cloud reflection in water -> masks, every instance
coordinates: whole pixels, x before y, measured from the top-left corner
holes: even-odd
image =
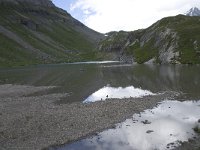
[[[130,86],[125,88],[119,87],[117,88],[106,86],[102,88],[97,91],[88,97],[84,102],[93,102],[103,100],[114,98],[118,98],[118,99],[134,97],[135,98],[141,97],[149,95],[156,95],[151,92],[147,90],[143,90],[139,88],[134,88],[136,87]]]
[[[116,129],[110,129],[100,133],[96,136],[73,143],[65,146],[59,149],[60,150],[113,150],[151,150],[158,149],[156,150],[172,149],[180,144],[178,141],[188,141],[189,138],[194,138],[195,134],[193,130],[194,127],[197,123],[200,118],[200,101],[193,102],[191,101],[182,102],[176,101],[164,101],[157,107],[151,110],[147,110],[139,114],[133,115],[133,118],[129,119],[122,123],[116,125]]]

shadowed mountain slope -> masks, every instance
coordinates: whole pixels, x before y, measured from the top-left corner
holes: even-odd
[[[96,48],[97,42],[105,36],[87,27],[83,24],[75,19],[68,13],[62,9],[58,8],[49,0],[0,0],[0,66],[13,66],[34,64],[51,63],[66,62],[79,61],[94,60],[98,59],[97,54]]]

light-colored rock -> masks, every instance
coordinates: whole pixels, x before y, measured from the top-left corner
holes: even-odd
[[[153,58],[148,61],[143,64],[155,64],[156,63],[156,59],[154,58]]]

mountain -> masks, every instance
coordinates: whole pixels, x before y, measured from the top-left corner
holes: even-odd
[[[196,7],[194,7],[190,9],[186,14],[188,16],[200,16],[200,10]]]
[[[64,62],[81,61],[98,59],[99,56],[96,50],[96,46],[99,40],[103,38],[103,35],[87,27],[83,24],[75,19],[68,13],[62,9],[58,8],[49,0],[0,0],[0,66],[14,66],[35,64],[54,63]]]
[[[121,32],[112,32],[108,33],[106,39],[102,40],[99,44],[99,49],[110,54],[113,59],[120,60],[127,62],[148,63],[157,63],[161,64],[172,63],[193,64],[200,63],[200,16],[189,17],[191,16],[178,15],[178,16],[164,18],[155,23],[148,28],[131,32],[119,31]]]
[[[185,63],[189,64],[200,63],[200,16],[193,16],[198,14],[199,10],[197,8],[193,8],[187,13],[193,17],[189,16],[180,15],[172,17],[163,18],[148,28],[140,30],[129,32],[124,31],[107,33],[106,37],[102,34],[91,29],[72,17],[69,13],[57,7],[49,0],[0,0],[0,67],[50,63],[70,62],[79,61],[96,60],[104,58],[124,61],[130,63],[134,62],[141,63]]]

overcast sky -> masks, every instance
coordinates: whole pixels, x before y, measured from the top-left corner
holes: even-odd
[[[148,27],[155,22],[160,19],[167,16],[173,16],[178,14],[182,14],[191,8],[195,6],[200,8],[200,0],[52,0],[56,6],[60,7],[66,10],[74,17],[89,27],[97,31],[104,33],[111,31],[117,31],[121,30],[130,31]]]

